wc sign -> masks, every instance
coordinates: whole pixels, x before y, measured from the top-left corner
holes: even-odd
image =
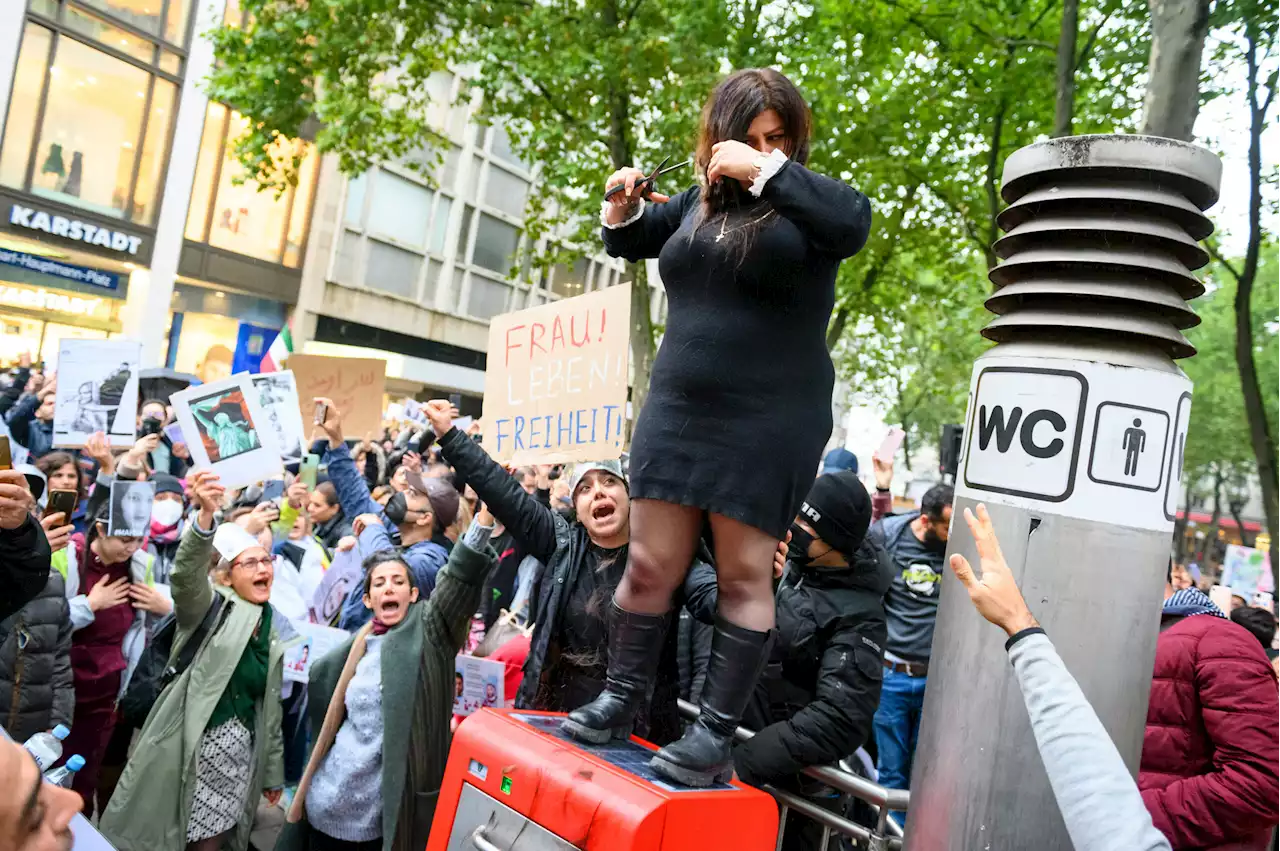
[[[1083,374],[1068,370],[1028,367],[989,366],[977,378],[966,434],[965,460],[962,472],[964,484],[974,489],[1056,503],[1069,499],[1076,488],[1076,473],[1082,445],[1089,385]]]

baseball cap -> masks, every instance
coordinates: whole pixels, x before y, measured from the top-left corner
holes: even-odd
[[[576,496],[577,488],[587,473],[597,470],[607,472],[619,478],[629,490],[629,485],[619,460],[603,460],[605,461],[587,462],[579,463],[575,465],[570,493],[571,497]]]
[[[460,499],[456,488],[441,478],[424,478],[416,471],[406,471],[406,481],[410,488],[427,496],[439,527],[444,528],[453,524],[457,517]]]
[[[846,556],[851,557],[862,543],[870,523],[872,511],[871,500],[865,488],[853,472],[846,471],[818,477],[801,507],[800,515],[813,529],[821,539]]]
[[[847,471],[858,473],[858,463],[857,456],[846,448],[838,447],[827,453],[823,461],[822,475],[827,475]]]

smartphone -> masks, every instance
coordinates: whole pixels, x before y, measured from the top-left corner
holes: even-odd
[[[462,394],[454,393],[449,395],[448,399],[451,405],[456,409],[460,411],[462,402]]]
[[[279,479],[275,479],[266,482],[263,487],[262,501],[272,501],[278,499],[284,495],[285,489],[285,484],[283,480]]]
[[[161,421],[153,417],[147,417],[142,420],[139,433],[139,437],[159,434],[162,432],[163,425]]]
[[[905,437],[905,431],[899,427],[895,426],[891,428],[874,455],[883,462],[892,462]]]
[[[64,523],[70,523],[78,501],[78,493],[74,490],[51,490],[48,497],[47,504],[42,516],[47,517],[56,513],[62,513],[64,517]]]
[[[311,453],[304,455],[300,463],[298,478],[305,484],[309,490],[314,490],[317,484],[317,474],[319,462],[319,456]]]
[[[180,424],[175,422],[163,428],[163,432],[173,444],[185,443],[182,431]]]
[[[315,405],[314,420],[315,425],[323,425],[323,424],[327,418],[327,405],[321,402],[317,402]]]
[[[0,436],[0,470],[8,470],[12,469],[12,461],[9,436]]]

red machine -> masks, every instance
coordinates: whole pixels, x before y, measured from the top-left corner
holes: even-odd
[[[598,746],[573,741],[559,731],[563,714],[485,709],[467,718],[455,733],[426,851],[669,851],[766,851],[776,845],[779,812],[771,795],[737,782],[697,790],[672,783],[654,774],[648,765],[654,746],[637,738]]]

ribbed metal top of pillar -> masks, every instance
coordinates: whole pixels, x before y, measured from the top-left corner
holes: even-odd
[[[1222,164],[1214,154],[1198,146],[1157,137],[1130,135],[1095,135],[1049,140],[1020,149],[1006,159],[1001,194],[1009,206],[996,217],[1005,234],[993,247],[1002,262],[989,273],[996,290],[985,306],[999,316],[982,331],[991,341],[1060,340],[1121,336],[1159,349],[1174,358],[1193,356],[1195,349],[1180,331],[1200,322],[1185,301],[1203,295],[1204,287],[1193,272],[1210,260],[1200,242],[1214,229],[1203,211],[1217,202]]]

